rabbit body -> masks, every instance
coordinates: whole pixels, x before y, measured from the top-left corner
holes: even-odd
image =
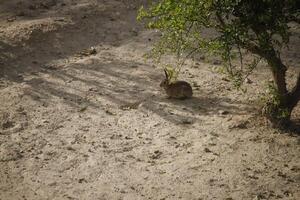
[[[191,85],[187,82],[183,81],[177,81],[173,83],[170,83],[166,80],[159,85],[164,89],[166,93],[169,98],[181,99],[185,99],[190,98],[192,97],[193,93]]]

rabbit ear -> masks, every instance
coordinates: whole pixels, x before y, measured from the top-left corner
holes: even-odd
[[[169,78],[168,73],[166,69],[164,69],[164,71],[167,81]]]

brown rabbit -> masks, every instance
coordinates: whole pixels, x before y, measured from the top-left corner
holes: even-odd
[[[165,91],[168,97],[171,98],[180,99],[184,99],[191,98],[193,94],[192,88],[190,84],[188,82],[182,81],[176,81],[172,83],[170,80],[170,78],[166,70],[164,70],[166,78],[160,83],[160,87],[162,87]]]

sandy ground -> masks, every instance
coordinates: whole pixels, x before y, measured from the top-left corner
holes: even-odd
[[[179,199],[194,200],[239,200],[280,199],[293,200],[300,199],[300,138],[294,134],[280,133],[259,123],[262,119],[257,116],[257,103],[264,81],[270,78],[268,70],[263,67],[249,78],[254,82],[248,85],[248,92],[244,94],[233,89],[222,75],[215,73],[218,63],[209,59],[200,60],[193,62],[188,60],[179,77],[193,84],[194,98],[184,101],[168,100],[158,86],[163,77],[162,71],[149,60],[145,60],[143,56],[158,37],[156,33],[146,31],[136,21],[136,9],[147,1],[117,0],[3,0],[0,4],[0,135],[0,200],[45,200],[73,199],[84,200],[154,199],[167,200]],[[290,64],[299,64],[300,58],[298,45],[295,41],[289,50],[285,52],[286,62]],[[293,114],[294,121],[300,119],[299,105]],[[287,77],[294,81],[296,69],[291,69]]]

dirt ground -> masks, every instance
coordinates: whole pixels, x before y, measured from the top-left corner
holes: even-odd
[[[188,60],[179,77],[192,83],[194,91],[194,98],[183,101],[167,99],[159,87],[159,83],[163,77],[162,70],[155,64],[143,57],[158,36],[156,32],[147,31],[135,20],[137,8],[147,1],[127,0],[2,0],[0,4],[0,177],[0,200],[58,200],[63,199],[94,200],[129,200],[146,199],[171,200],[175,199],[196,200],[245,200],[278,199],[295,200],[300,199],[300,138],[295,134],[281,133],[265,126],[261,118],[257,116],[257,100],[263,91],[264,81],[271,78],[265,64],[261,64],[260,70],[250,76],[252,83],[247,83],[248,92],[244,95],[241,91],[234,90],[222,75],[215,72],[219,65],[219,61],[208,59]],[[299,34],[292,38],[292,45],[283,55],[288,65],[300,65]],[[291,68],[287,77],[293,82],[297,69]],[[293,114],[293,120],[300,120],[299,104]],[[298,27],[293,27],[296,33],[300,32]]]

